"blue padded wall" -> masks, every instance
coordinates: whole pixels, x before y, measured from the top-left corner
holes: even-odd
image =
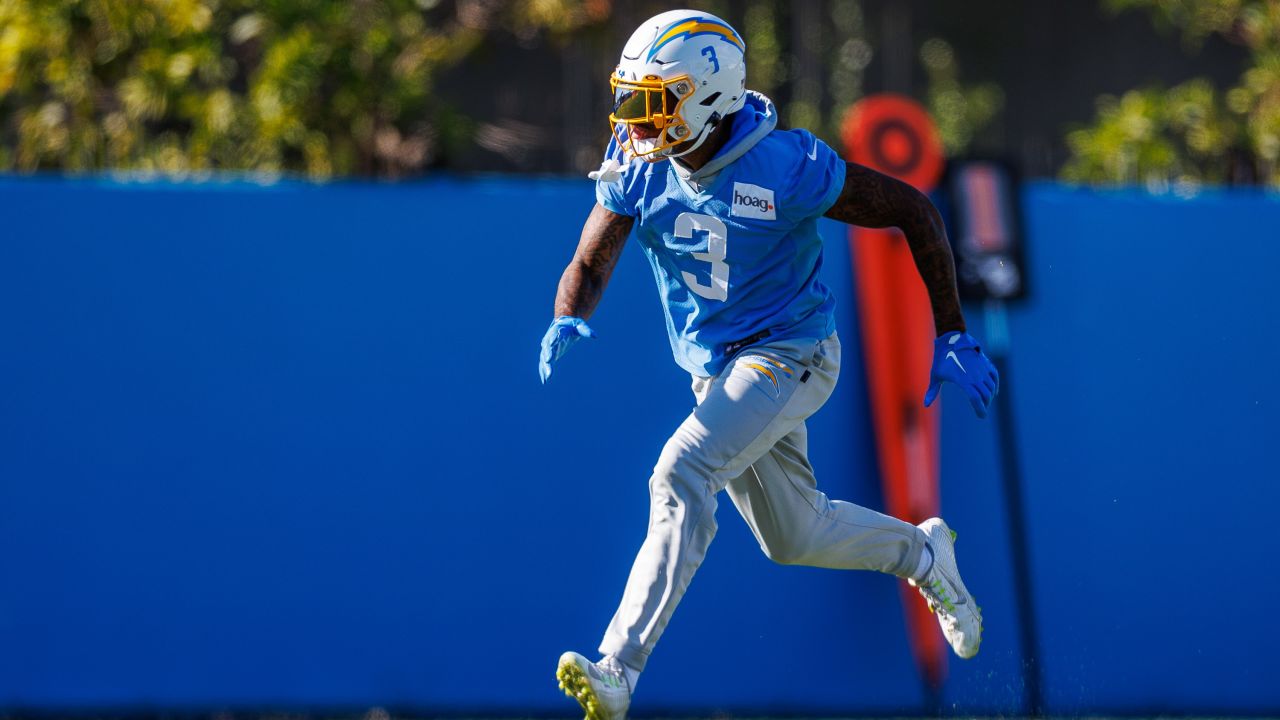
[[[693,404],[686,379],[672,363],[650,273],[637,248],[628,248],[593,325],[601,337],[575,347],[543,388],[534,366],[557,280],[592,201],[588,183],[568,180],[443,179],[411,184],[165,184],[13,177],[0,182],[0,647],[0,709],[392,706],[433,712],[568,713],[551,673],[561,650],[594,650],[646,526],[646,476],[666,436]],[[1268,572],[1269,518],[1280,492],[1267,452],[1279,433],[1273,269],[1280,263],[1280,202],[1262,196],[1209,194],[1190,201],[1071,190],[1044,183],[1025,192],[1032,298],[1011,309],[1012,394],[1022,446],[1048,695],[1054,713],[1169,710],[1252,712],[1280,709],[1269,650],[1279,638],[1265,611],[1280,587]],[[773,566],[728,503],[722,503],[719,536],[643,679],[635,710],[912,714],[928,708],[905,641],[897,582],[884,576]],[[993,424],[979,421],[949,391],[944,398],[944,510],[959,530],[967,580],[986,608],[988,637],[977,660],[952,663],[944,711],[1016,713],[1020,664]],[[839,390],[811,423],[812,460],[829,494],[879,507],[844,228],[829,222],[826,279],[838,293],[845,362]],[[970,323],[981,336],[981,308],[970,308]]]

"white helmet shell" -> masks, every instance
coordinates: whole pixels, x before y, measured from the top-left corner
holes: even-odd
[[[742,108],[745,102],[745,45],[736,31],[724,21],[708,13],[691,10],[675,10],[659,14],[641,24],[626,43],[611,82],[615,96],[614,110],[610,118],[617,132],[622,125],[619,141],[629,153],[650,161],[687,154],[700,145],[723,117]],[[632,142],[625,125],[652,124],[660,131],[655,139]]]

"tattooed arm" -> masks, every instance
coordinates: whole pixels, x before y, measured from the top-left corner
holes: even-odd
[[[941,217],[929,199],[910,185],[855,163],[847,163],[846,181],[840,196],[825,216],[855,225],[873,228],[898,227],[904,234],[918,271],[927,288],[933,312],[936,334],[966,330],[957,292],[954,262]]]
[[[553,310],[556,317],[568,316],[587,319],[595,310],[619,258],[634,221],[633,217],[617,214],[597,204],[585,222],[575,255],[561,277]]]

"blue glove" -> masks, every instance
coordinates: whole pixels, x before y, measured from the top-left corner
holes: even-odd
[[[580,318],[568,316],[560,316],[553,321],[542,339],[539,366],[539,372],[541,380],[544,384],[552,374],[552,364],[565,354],[571,346],[583,337],[592,338],[596,336],[593,330]]]
[[[999,384],[998,372],[971,335],[960,332],[949,332],[934,340],[934,354],[930,376],[930,383],[924,399],[925,406],[930,406],[938,394],[942,383],[948,381],[960,386],[968,397],[975,412],[981,419],[986,417],[987,409],[998,390]]]

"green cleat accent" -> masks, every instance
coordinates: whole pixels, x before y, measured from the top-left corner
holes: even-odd
[[[934,563],[925,578],[919,580],[909,579],[907,583],[918,589],[935,615],[948,642],[959,657],[968,659],[978,652],[984,627],[981,611],[961,580],[955,558],[954,546],[958,534],[939,518],[932,518],[918,525],[927,537],[934,554]]]
[[[560,687],[566,696],[578,702],[584,711],[586,720],[612,720],[610,715],[606,713],[590,679],[579,664],[563,658],[557,669],[556,675]]]

